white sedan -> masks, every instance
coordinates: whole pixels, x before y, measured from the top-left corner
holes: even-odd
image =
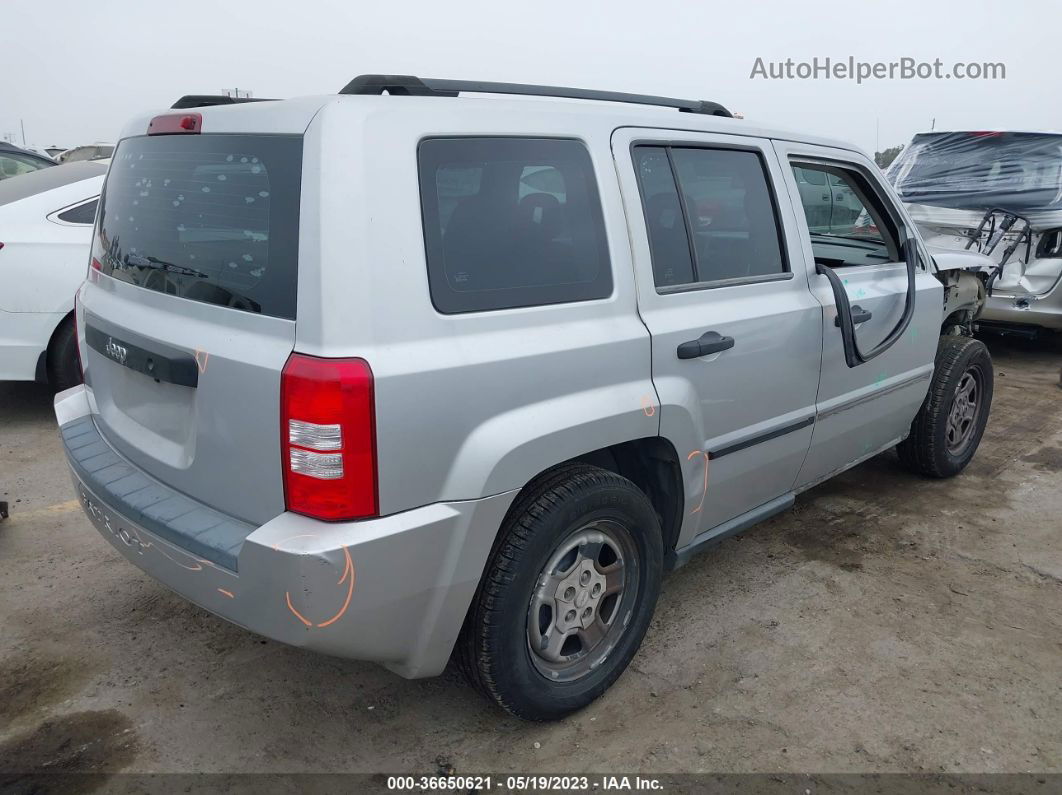
[[[81,382],[73,318],[75,293],[86,276],[93,224],[108,161],[75,162],[0,181],[0,359],[0,380],[35,380],[49,383],[59,391]]]

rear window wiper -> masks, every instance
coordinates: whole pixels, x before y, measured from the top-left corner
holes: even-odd
[[[127,266],[140,267],[138,268],[159,270],[171,273],[197,278],[209,278],[208,274],[191,268],[160,260],[154,257],[136,257],[126,256],[124,263]]]

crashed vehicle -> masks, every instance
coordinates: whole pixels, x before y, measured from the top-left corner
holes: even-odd
[[[985,291],[974,251],[933,256],[870,158],[848,144],[756,126],[713,102],[554,87],[367,75],[329,96],[228,104],[201,97],[130,121],[121,136],[100,200],[88,273],[77,299],[77,332],[85,383],[57,395],[55,409],[77,496],[94,527],[130,562],[203,608],[268,637],[329,654],[379,662],[404,677],[437,676],[454,654],[477,689],[511,713],[532,720],[556,719],[600,697],[631,662],[652,619],[663,575],[695,554],[792,506],[798,493],[889,449],[914,473],[941,478],[959,474],[974,456],[990,412],[994,374],[988,349],[971,334]]]
[[[982,253],[992,259],[995,268],[987,280],[988,299],[979,325],[1015,331],[1062,328],[1062,134],[1043,132],[954,131],[920,133],[890,167],[888,175],[928,245]]]

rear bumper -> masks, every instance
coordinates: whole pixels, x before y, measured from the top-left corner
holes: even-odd
[[[470,501],[435,504],[374,520],[330,524],[287,512],[259,527],[250,527],[228,517],[204,529],[213,511],[137,471],[132,473],[112,463],[97,473],[77,451],[86,445],[106,444],[92,423],[91,392],[81,385],[57,395],[55,405],[78,498],[93,525],[123,556],[160,582],[204,608],[247,629],[282,642],[338,656],[379,662],[405,678],[437,675],[445,667],[497,531],[516,492]],[[143,505],[145,495],[159,503],[190,507],[178,516]],[[118,455],[108,447],[101,455]]]

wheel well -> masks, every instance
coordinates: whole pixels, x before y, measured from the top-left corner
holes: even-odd
[[[53,330],[44,353],[38,364],[38,371],[42,362],[44,365],[44,371],[45,381],[50,380],[50,375],[52,371],[53,363],[52,357],[56,340],[60,331],[68,321],[73,322],[75,311],[71,310],[58,322]],[[38,380],[41,374],[38,373]]]
[[[530,478],[510,505],[503,526],[520,504],[522,495],[532,490],[541,479],[547,477],[566,464],[580,463],[598,467],[626,477],[645,493],[656,513],[661,527],[664,554],[675,549],[681,528],[684,493],[680,460],[674,446],[664,437],[647,437],[594,450],[553,465]],[[497,533],[487,562],[493,558],[501,539],[501,533]]]
[[[645,493],[657,514],[661,527],[665,552],[674,549],[680,532],[684,496],[680,461],[676,450],[669,441],[661,437],[648,437],[614,445],[581,455],[571,460],[589,464],[614,472],[630,480]]]
[[[661,527],[664,556],[675,549],[681,528],[684,493],[680,460],[675,448],[668,440],[661,437],[647,437],[601,448],[558,463],[538,473],[527,481],[509,507],[502,527],[520,506],[522,496],[534,489],[541,479],[548,477],[565,464],[582,463],[608,470],[627,478],[645,493],[656,513]],[[480,577],[488,571],[502,540],[502,533],[497,532]],[[466,625],[476,600],[472,599],[466,612]]]

